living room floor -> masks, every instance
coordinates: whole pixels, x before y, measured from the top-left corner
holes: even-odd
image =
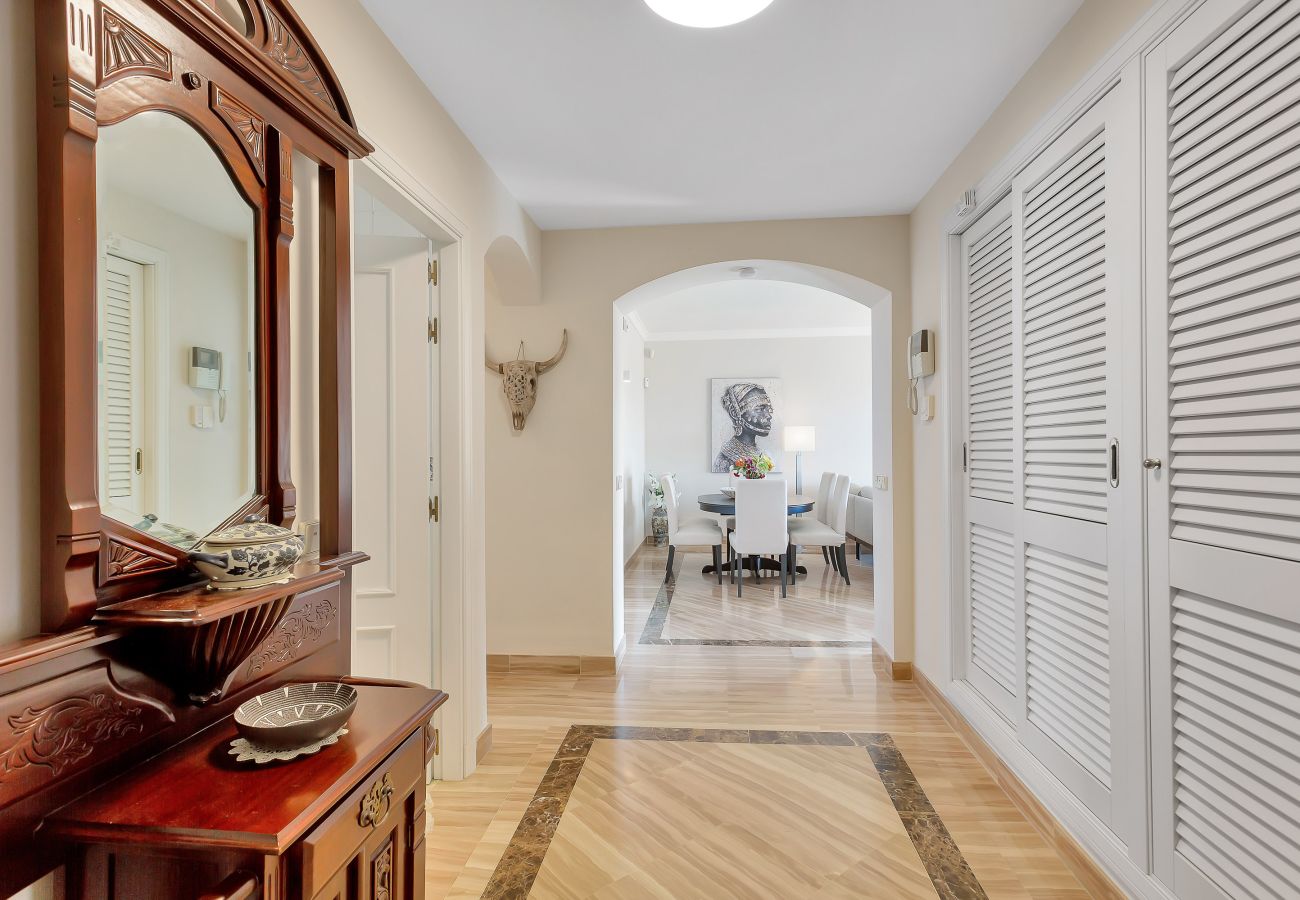
[[[819,557],[801,557],[818,589],[828,588],[820,614],[795,594],[781,602],[776,578],[747,585],[741,602],[732,585],[699,575],[708,554],[679,552],[676,583],[663,584],[664,551],[647,547],[630,565],[626,579],[627,652],[619,675],[489,674],[489,707],[494,744],[471,779],[430,786],[427,884],[430,897],[801,897],[1086,898],[1086,891],[914,684],[877,676],[870,651],[870,569],[849,570],[854,585],[841,591]],[[740,635],[742,601],[766,623],[759,638]]]

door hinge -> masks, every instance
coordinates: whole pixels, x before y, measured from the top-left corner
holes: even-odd
[[[439,497],[435,496],[429,500],[429,517],[436,523],[440,521],[440,508]]]
[[[433,753],[435,756],[440,755],[441,744],[440,741],[440,729],[436,727],[433,730]]]
[[[428,340],[434,344],[438,344],[439,336],[439,321],[437,317],[431,317],[428,321]]]
[[[439,276],[438,260],[430,260],[428,267],[428,281],[434,286],[438,286]]]
[[[142,453],[142,449],[136,448],[134,455],[134,471],[137,475],[142,474],[143,470]]]
[[[963,441],[962,450],[962,466],[963,472],[968,472],[968,443]]]

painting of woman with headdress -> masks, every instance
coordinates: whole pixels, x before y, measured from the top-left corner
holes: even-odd
[[[743,379],[712,379],[711,400],[712,422],[711,472],[728,474],[737,460],[765,452],[774,459],[778,458],[780,378],[757,378]]]

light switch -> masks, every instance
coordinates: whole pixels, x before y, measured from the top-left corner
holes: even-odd
[[[623,488],[623,474],[616,474],[616,491],[621,491]]]
[[[201,429],[208,429],[213,427],[215,417],[213,407],[205,405],[193,405],[191,408],[191,422],[194,427]]]
[[[873,484],[874,489],[884,491],[888,491],[888,477],[884,475],[874,475]]]

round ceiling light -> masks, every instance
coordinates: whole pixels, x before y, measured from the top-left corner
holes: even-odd
[[[665,19],[684,26],[700,28],[714,28],[732,25],[748,19],[763,11],[774,0],[645,0],[648,6]]]

